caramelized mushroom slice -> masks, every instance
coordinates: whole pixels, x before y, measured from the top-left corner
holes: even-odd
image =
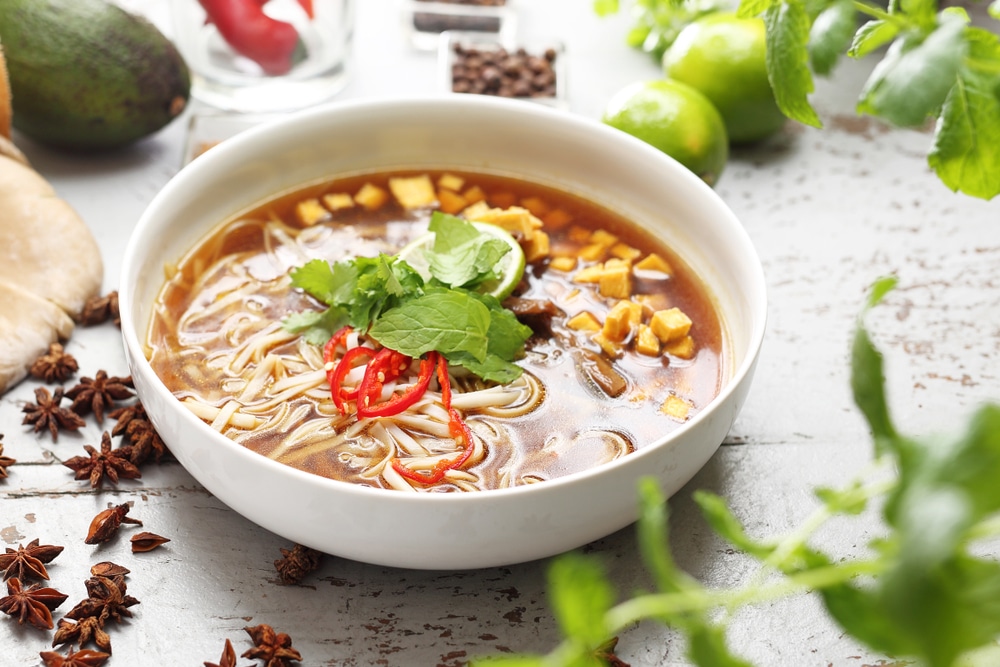
[[[622,394],[627,387],[627,381],[613,366],[610,361],[598,353],[588,350],[579,350],[577,356],[578,366],[588,378],[610,397],[614,398]]]

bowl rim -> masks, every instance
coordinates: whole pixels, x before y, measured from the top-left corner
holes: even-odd
[[[713,417],[714,408],[726,402],[753,373],[763,342],[767,317],[767,296],[763,266],[747,231],[715,191],[674,159],[630,135],[583,116],[521,101],[482,96],[449,94],[368,98],[337,101],[298,111],[245,130],[194,159],[170,179],[153,198],[142,213],[126,245],[120,276],[120,302],[123,343],[129,352],[129,364],[139,364],[144,373],[155,380],[154,388],[176,402],[177,414],[217,445],[227,448],[230,453],[307,484],[364,499],[376,498],[383,502],[399,499],[409,503],[441,504],[473,504],[529,494],[555,493],[563,487],[580,485],[622,467],[638,465],[664,447],[671,447],[687,433]],[[257,138],[318,117],[383,110],[389,107],[411,108],[415,105],[426,107],[440,106],[473,109],[481,108],[575,126],[589,132],[603,133],[610,141],[631,143],[631,150],[641,151],[661,161],[672,177],[682,179],[686,187],[695,189],[714,203],[716,216],[724,218],[737,253],[752,260],[752,280],[740,287],[748,296],[748,303],[755,304],[743,359],[724,379],[724,385],[708,405],[691,419],[624,457],[537,484],[461,493],[404,493],[389,489],[368,487],[303,471],[248,449],[215,430],[182,406],[154,372],[143,351],[145,347],[138,335],[132,304],[135,297],[133,276],[139,276],[137,257],[163,203],[221,163],[242,152],[251,152]],[[205,228],[197,238],[203,238],[211,228]]]

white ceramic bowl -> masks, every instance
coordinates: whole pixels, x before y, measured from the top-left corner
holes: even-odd
[[[728,432],[748,391],[765,326],[766,300],[761,264],[744,229],[717,195],[678,163],[626,134],[581,117],[527,103],[473,96],[343,102],[303,112],[232,138],[189,164],[158,193],[140,220],[127,249],[120,285],[123,340],[136,389],[158,431],[179,461],[203,486],[240,514],[287,539],[342,557],[389,566],[434,569],[476,568],[522,562],[570,550],[629,525],[637,516],[636,481],[645,474],[657,477],[666,495],[676,492],[708,461]],[[699,274],[714,296],[724,321],[727,379],[719,396],[693,419],[656,442],[607,465],[542,483],[508,490],[445,494],[413,494],[363,487],[319,477],[276,462],[232,442],[192,415],[162,384],[143,355],[143,345],[154,299],[164,280],[164,265],[175,262],[216,224],[274,194],[338,173],[403,166],[487,170],[517,174],[580,194],[621,212],[663,237]]]

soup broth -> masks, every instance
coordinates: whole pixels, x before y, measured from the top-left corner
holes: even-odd
[[[340,178],[284,195],[217,227],[181,260],[160,293],[148,333],[148,357],[156,373],[181,402],[223,434],[257,453],[314,474],[368,486],[432,492],[502,488],[540,482],[584,470],[632,453],[692,418],[717,395],[724,381],[723,328],[708,292],[679,256],[651,234],[617,214],[578,196],[498,174],[425,171],[373,173]],[[524,374],[510,386],[494,386],[451,367],[453,401],[475,441],[472,455],[431,485],[393,473],[393,461],[425,471],[461,450],[441,422],[440,387],[432,385],[427,398],[398,416],[368,419],[342,413],[334,406],[322,348],[281,327],[289,313],[323,309],[313,298],[291,286],[289,271],[317,257],[332,262],[353,257],[395,253],[426,232],[432,212],[439,209],[475,220],[514,211],[532,221],[539,236],[516,234],[529,259],[521,283],[504,303],[534,330],[518,363]],[[431,200],[409,201],[399,182],[431,184]]]

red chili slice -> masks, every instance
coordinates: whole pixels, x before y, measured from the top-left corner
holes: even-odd
[[[459,468],[468,460],[474,450],[474,444],[470,430],[467,425],[456,410],[449,408],[449,432],[459,443],[464,445],[463,453],[451,461],[441,459],[427,474],[411,470],[402,465],[397,457],[392,460],[392,467],[397,473],[406,478],[425,485],[435,484],[442,479],[448,470]]]
[[[425,393],[437,367],[439,354],[431,351],[426,358],[421,359],[416,382],[400,393],[393,393],[386,401],[376,402],[381,395],[384,383],[397,378],[410,362],[411,358],[386,348],[381,351],[370,364],[360,387],[357,412],[358,416],[363,418],[392,416],[405,410],[417,402]]]
[[[451,411],[451,393],[450,380],[447,367],[447,361],[444,355],[438,354],[439,359],[437,365],[437,376],[442,396],[442,402],[445,409]]]
[[[360,357],[375,357],[377,353],[373,349],[362,346],[357,346],[347,351],[341,359],[333,371],[327,372],[333,401],[341,414],[346,414],[345,401],[356,397],[359,392],[359,387],[353,390],[345,391],[342,386],[344,378],[355,366],[355,361]]]

